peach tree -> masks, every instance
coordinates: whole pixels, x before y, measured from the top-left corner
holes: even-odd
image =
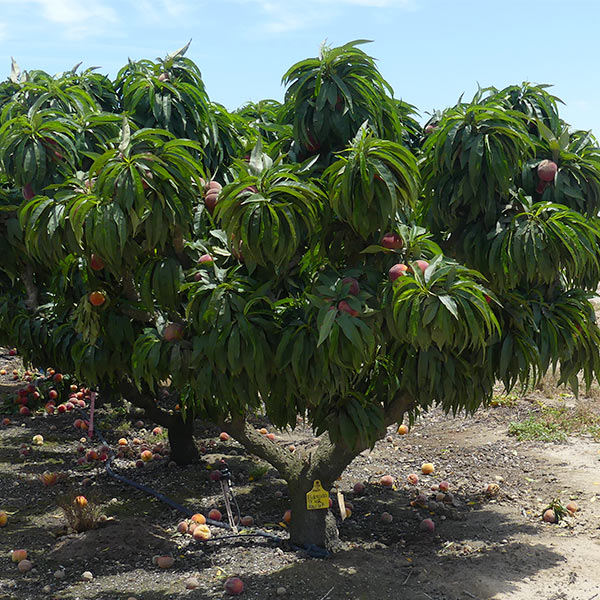
[[[60,364],[94,386],[110,385],[149,408],[162,392],[178,402],[188,424],[195,416],[217,423],[251,452],[273,465],[290,486],[292,543],[335,549],[340,544],[333,514],[327,509],[308,510],[306,495],[318,479],[327,491],[357,454],[373,446],[393,426],[439,404],[446,411],[471,413],[490,400],[497,380],[509,388],[532,385],[551,368],[576,389],[581,375],[586,386],[598,375],[600,335],[589,300],[600,280],[599,246],[600,154],[592,134],[569,129],[558,115],[557,100],[542,87],[525,84],[500,90],[491,88],[434,116],[422,130],[411,106],[399,100],[357,41],[297,63],[284,76],[285,102],[263,101],[231,113],[209,101],[196,66],[179,51],[163,60],[129,63],[112,83],[87,72],[41,83],[73,100],[52,105],[20,78],[5,83],[0,144],[5,262],[2,267],[1,329],[32,361]],[[256,412],[264,413],[277,428],[293,428],[304,419],[319,437],[314,448],[293,453],[261,435],[251,423]]]

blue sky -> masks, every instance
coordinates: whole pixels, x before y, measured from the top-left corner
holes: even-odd
[[[335,46],[357,38],[374,40],[363,48],[377,59],[382,74],[393,85],[396,96],[416,105],[422,113],[453,104],[463,92],[469,98],[479,85],[500,87],[524,81],[554,84],[552,91],[567,103],[560,115],[578,129],[592,129],[600,137],[600,82],[598,63],[600,56],[600,0],[142,0],[0,0],[0,70],[0,76],[8,75],[12,55],[23,69],[41,69],[54,73],[72,68],[80,60],[87,66],[102,66],[101,71],[112,76],[130,59],[157,58],[184,45],[191,37],[192,43],[187,55],[200,66],[210,97],[232,109],[251,99],[282,98],[281,75],[296,61],[316,54],[323,39]]]

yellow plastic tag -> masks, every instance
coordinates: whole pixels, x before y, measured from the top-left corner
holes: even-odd
[[[323,489],[320,480],[315,480],[313,483],[313,489],[306,494],[307,505],[307,509],[310,510],[325,509],[329,508],[329,493]]]

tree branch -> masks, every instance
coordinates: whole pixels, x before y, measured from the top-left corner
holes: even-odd
[[[25,269],[25,271],[21,273],[21,279],[28,295],[25,301],[26,307],[31,311],[37,310],[38,306],[38,289],[34,282],[33,275],[33,270],[32,266],[28,264]]]
[[[347,445],[343,440],[333,443],[326,432],[321,438],[317,447],[310,453],[306,473],[309,479],[320,479],[324,486],[330,486],[359,453],[370,447],[365,442],[352,448]],[[384,427],[379,433],[379,439],[383,438],[387,432],[387,427],[401,420],[402,416],[416,405],[416,401],[407,394],[399,394],[385,410],[384,417]]]
[[[130,271],[125,270],[122,274],[122,288],[124,297],[131,302],[137,304],[140,300],[140,298],[134,282],[133,277]],[[130,307],[126,307],[122,308],[123,315],[124,314],[134,320],[142,322],[150,322],[152,319],[152,315],[148,312],[144,310]]]
[[[384,423],[386,428],[395,423],[398,423],[402,418],[405,413],[415,408],[418,403],[414,398],[406,393],[398,394],[389,406],[384,409]]]
[[[221,420],[219,423],[223,430],[230,434],[235,439],[244,446],[247,450],[266,461],[278,470],[282,477],[288,480],[300,466],[300,460],[294,456],[288,451],[283,449],[260,433],[246,421],[245,417],[238,415],[233,415],[227,420]]]
[[[142,408],[153,421],[167,428],[170,427],[175,416],[172,412],[163,409],[159,407],[149,393],[144,393],[139,391],[134,384],[128,381],[120,381],[117,385],[120,394],[138,408]]]

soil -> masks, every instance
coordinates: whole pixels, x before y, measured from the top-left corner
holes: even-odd
[[[152,488],[199,513],[217,507],[225,514],[220,484],[210,481],[210,472],[226,458],[241,515],[253,515],[256,526],[232,537],[229,531],[212,526],[213,538],[205,543],[176,532],[183,515],[154,497],[108,476],[104,463],[77,465],[78,447],[98,448],[73,427],[74,414],[11,416],[12,424],[0,427],[0,509],[9,512],[9,523],[0,530],[0,600],[118,600],[225,599],[224,580],[237,575],[245,582],[245,599],[360,600],[402,599],[407,600],[600,600],[600,444],[590,436],[569,437],[562,443],[520,442],[508,433],[509,423],[522,420],[536,408],[535,399],[554,404],[584,402],[551,387],[478,412],[474,417],[453,418],[435,410],[419,419],[406,436],[393,431],[372,450],[357,457],[337,484],[352,509],[351,516],[338,524],[345,550],[321,560],[287,547],[283,515],[288,506],[285,484],[274,470],[248,454],[234,440],[220,441],[218,430],[197,423],[196,435],[203,461],[188,467],[169,466],[168,458],[157,458],[139,469],[134,466],[140,447],[132,445],[134,436],[151,446],[166,442],[166,434],[152,435],[153,424],[135,427],[140,415],[122,408],[99,407],[95,421],[114,450],[120,437],[128,439],[130,455],[113,461],[114,472]],[[92,509],[105,516],[98,528],[78,533],[69,528],[61,506],[78,494],[86,496]],[[542,510],[554,499],[577,501],[580,511],[556,524],[543,523]],[[278,445],[295,445],[297,453],[315,443],[310,430],[300,426],[292,432],[276,432]],[[10,549],[26,548],[35,568],[23,575],[10,560]],[[448,480],[452,497],[438,503],[431,487]],[[1,351],[0,368],[23,370],[18,359]],[[173,567],[163,570],[153,564],[153,557],[166,554],[176,558]],[[45,487],[39,476],[46,470],[59,473],[57,484]],[[3,376],[0,383],[4,395],[22,384]],[[434,534],[420,532],[419,523],[427,517],[435,522]],[[378,483],[384,473],[394,476],[394,488],[385,488]],[[420,474],[424,461],[436,465],[433,475]],[[351,491],[355,482],[364,482],[366,491],[358,496]],[[409,473],[418,473],[420,481],[416,486],[406,482]],[[489,483],[498,484],[498,495],[485,495]],[[414,503],[418,493],[426,493],[425,507]],[[35,433],[44,436],[44,445],[32,445]],[[384,510],[393,516],[392,524],[381,521]],[[248,537],[251,532],[268,532],[272,537]],[[21,443],[26,445],[27,456],[20,455]],[[185,589],[193,577],[196,589]],[[257,428],[270,425],[257,419]],[[82,579],[87,570],[93,579]]]

